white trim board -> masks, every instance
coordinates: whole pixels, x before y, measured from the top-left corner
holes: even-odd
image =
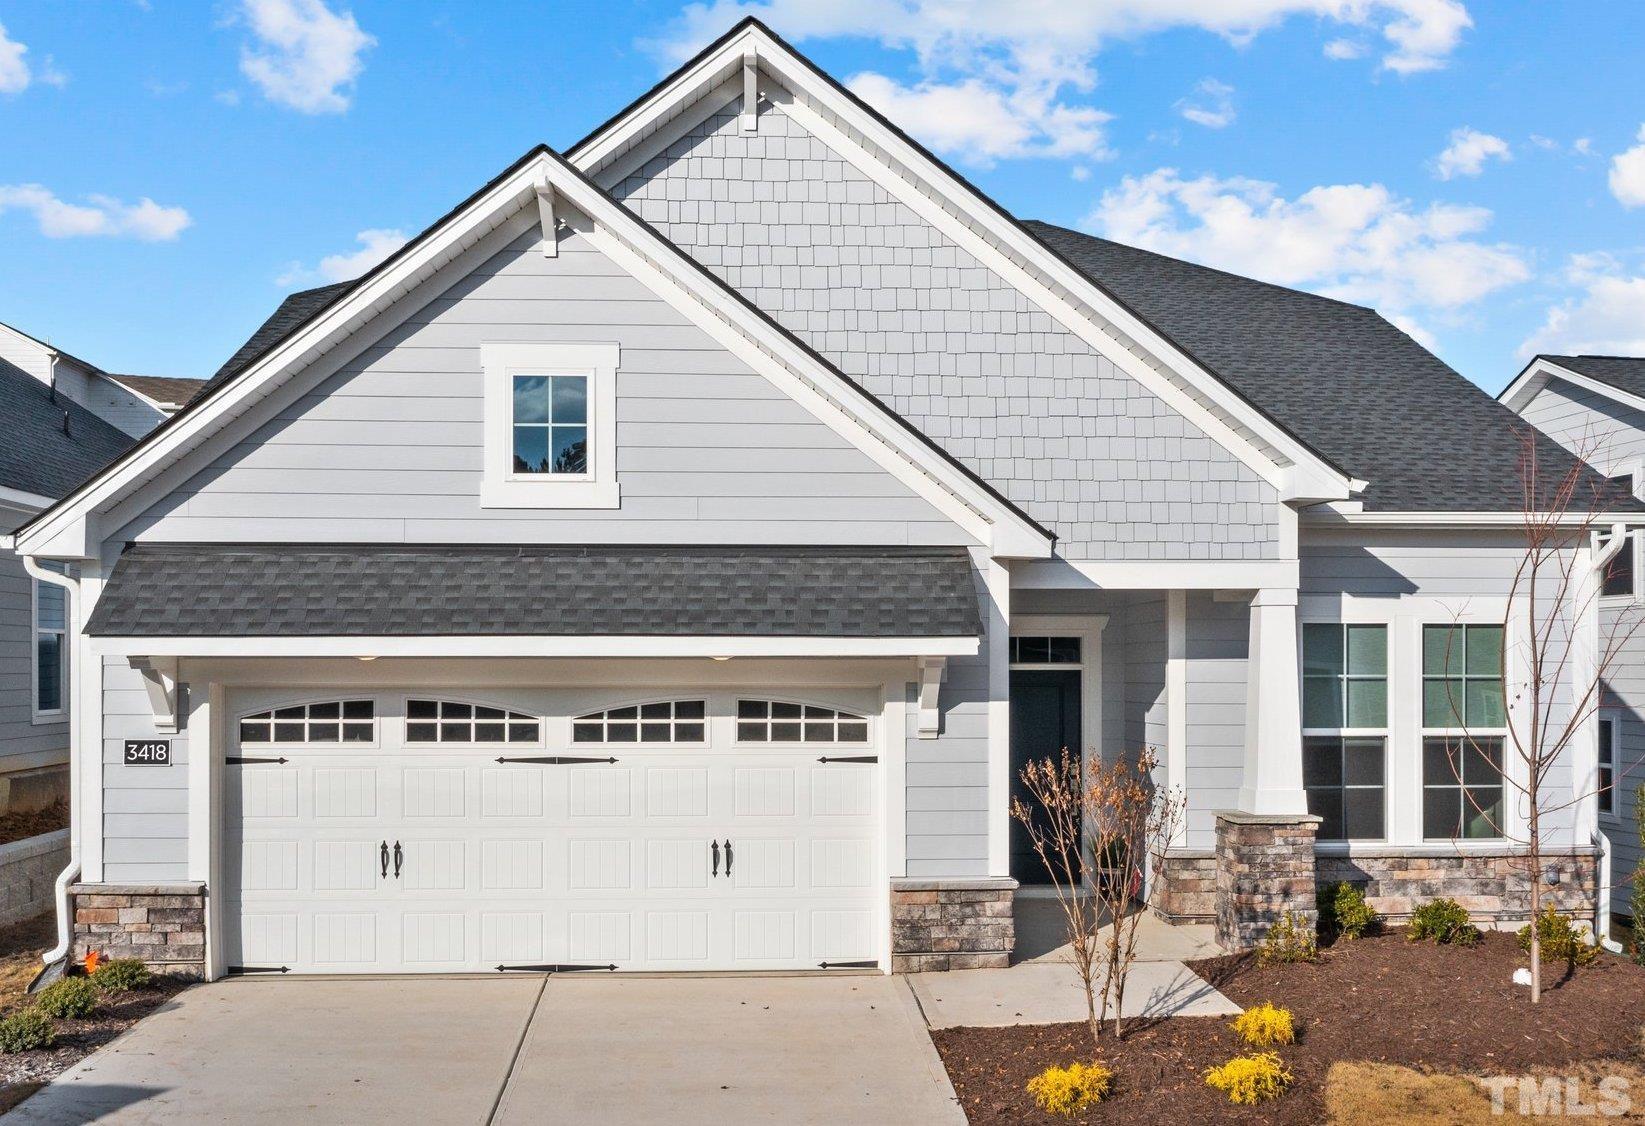
[[[1603,396],[1613,401],[1640,411],[1645,411],[1645,397],[1638,396],[1554,362],[1539,355],[1498,396],[1499,401],[1517,413],[1522,413],[1524,408],[1551,379],[1558,379]]]
[[[745,54],[753,51],[765,76],[779,84],[762,84],[762,92],[775,99],[794,93],[783,108],[885,188],[1021,290],[1059,321],[1192,421],[1290,499],[1344,499],[1364,485],[1335,468],[1086,277],[1043,246],[978,192],[868,111],[756,21],[748,20],[614,121],[570,150],[567,157],[594,176],[643,141],[649,145],[666,123],[690,117],[690,105],[713,92],[739,67]]]
[[[98,517],[223,428],[231,418],[348,340],[406,295],[529,206],[534,221],[538,186],[548,184],[557,200],[580,212],[595,243],[687,317],[738,355],[1000,556],[1049,558],[1053,537],[907,428],[895,425],[895,417],[732,293],[547,149],[538,149],[519,162],[451,216],[428,230],[341,298],[235,376],[227,386],[178,416],[170,425],[23,529],[16,541],[23,552],[62,558],[86,558],[96,553]]]

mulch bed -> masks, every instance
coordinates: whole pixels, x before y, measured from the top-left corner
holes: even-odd
[[[40,810],[23,812],[10,812],[0,815],[0,844],[10,843],[69,827],[68,806],[63,799],[58,800]]]
[[[1645,968],[1608,954],[1566,978],[1562,967],[1546,965],[1543,1002],[1533,1007],[1527,988],[1511,984],[1511,974],[1524,960],[1513,935],[1493,933],[1472,949],[1409,942],[1400,929],[1385,935],[1337,944],[1313,964],[1261,966],[1248,954],[1190,964],[1234,1002],[1246,1006],[1266,1001],[1291,1009],[1300,1026],[1299,1043],[1278,1050],[1296,1079],[1290,1092],[1277,1101],[1243,1109],[1203,1083],[1203,1071],[1247,1050],[1221,1018],[1178,1018],[1134,1025],[1123,1042],[1106,1035],[1101,1058],[1117,1071],[1115,1096],[1074,1122],[1147,1120],[1312,1123],[1323,1121],[1324,1074],[1336,1060],[1376,1061],[1460,1074],[1511,1074],[1588,1059],[1631,1057],[1640,1050],[1645,1017]],[[1084,1024],[1034,1027],[937,1030],[932,1033],[963,1106],[973,1123],[1066,1122],[1039,1112],[1023,1090],[1028,1079],[1048,1065],[1092,1057]]]

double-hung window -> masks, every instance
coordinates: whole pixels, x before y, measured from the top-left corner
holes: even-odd
[[[616,381],[619,353],[617,344],[571,344],[503,341],[482,343],[481,355],[485,384],[485,470],[481,487],[482,506],[502,508],[615,508],[620,501],[616,477]]]
[[[1387,627],[1379,624],[1308,623],[1303,626],[1303,723],[1304,783],[1310,812],[1323,818],[1318,837],[1323,840],[1380,840],[1386,836],[1386,764],[1388,740],[1388,692]]]
[[[1504,627],[1496,624],[1424,625],[1422,640],[1423,837],[1430,840],[1489,839],[1503,836],[1503,753],[1506,724],[1504,681]]]
[[[33,714],[38,719],[56,719],[66,713],[69,687],[69,654],[67,622],[67,591],[57,584],[34,579],[33,588],[34,661],[34,685]],[[47,561],[42,567],[60,573],[67,571],[65,565]]]
[[[1614,817],[1617,813],[1616,790],[1616,776],[1621,725],[1616,712],[1607,710],[1600,713],[1597,723],[1598,732],[1596,794],[1598,811],[1601,815]]]

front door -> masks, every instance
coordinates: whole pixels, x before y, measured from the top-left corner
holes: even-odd
[[[1077,757],[1081,752],[1081,672],[1076,669],[1015,669],[1010,672],[1010,699],[1011,719],[1010,752],[1012,777],[1011,794],[1033,808],[1035,804],[1022,780],[1022,768],[1029,762],[1048,758],[1058,761],[1064,748]],[[1033,848],[1027,828],[1013,816],[1010,835],[1011,875],[1023,885],[1045,885],[1051,882],[1049,873]]]

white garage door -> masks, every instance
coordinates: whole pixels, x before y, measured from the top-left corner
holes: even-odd
[[[545,717],[517,704],[507,709],[459,696],[409,693],[312,699],[239,717],[230,754],[226,840],[225,952],[230,968],[308,972],[447,972],[547,966],[658,970],[789,969],[877,961],[885,883],[880,873],[875,723],[849,712],[758,694],[689,694],[572,717]]]

